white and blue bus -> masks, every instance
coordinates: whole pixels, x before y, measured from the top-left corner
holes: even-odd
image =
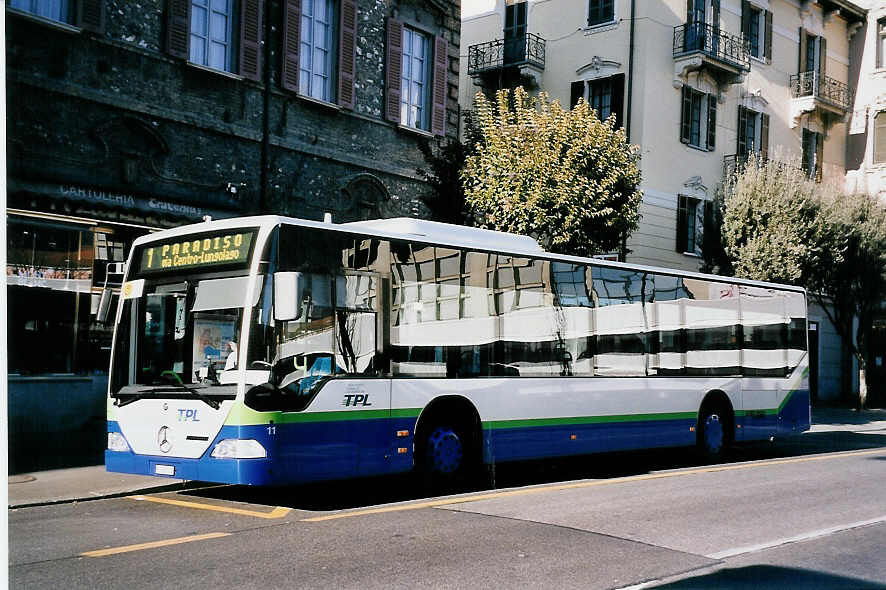
[[[336,224],[270,216],[213,221],[139,237],[129,258],[116,321],[108,399],[108,447],[105,457],[108,471],[240,484],[290,484],[419,470],[441,479],[457,478],[484,464],[642,448],[694,446],[715,459],[732,442],[760,440],[806,431],[810,424],[805,292],[801,288],[547,253],[528,237],[411,219],[395,219]]]

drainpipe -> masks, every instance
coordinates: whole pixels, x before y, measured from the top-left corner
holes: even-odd
[[[635,26],[636,0],[631,0],[630,24],[629,33],[629,50],[627,94],[626,109],[626,139],[629,144],[631,140],[632,101],[633,74]],[[626,240],[627,235],[622,236],[620,259],[626,262],[627,248]]]
[[[632,93],[633,77],[634,50],[635,32],[635,22],[636,0],[631,0],[630,26],[629,31],[629,51],[627,97],[626,130],[627,141],[630,142],[631,138]]]
[[[272,0],[266,0],[264,7],[263,21],[264,27],[263,35],[262,60],[263,74],[262,78],[264,87],[263,92],[262,137],[260,160],[260,189],[258,213],[263,214],[268,213],[268,178],[270,143],[270,106],[271,84],[271,53],[270,49],[272,30],[271,24],[272,6]]]

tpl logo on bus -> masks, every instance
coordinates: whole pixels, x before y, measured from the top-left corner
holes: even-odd
[[[369,395],[365,393],[346,393],[342,404],[347,407],[366,406],[373,406],[369,401]]]
[[[200,421],[197,415],[197,409],[188,409],[178,408],[178,421],[191,421],[196,422]]]

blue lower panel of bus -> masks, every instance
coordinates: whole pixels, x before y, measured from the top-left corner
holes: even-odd
[[[390,419],[383,418],[337,422],[308,422],[289,424],[241,426],[224,426],[200,458],[190,459],[156,455],[143,455],[130,452],[105,451],[105,464],[108,471],[223,483],[257,485],[288,485],[307,482],[386,474],[407,471],[412,468],[412,435],[416,418]],[[219,459],[211,457],[211,452],[222,439],[256,439],[267,451],[267,459]],[[410,437],[394,440],[396,430],[408,430]],[[108,432],[120,432],[118,424],[112,421],[108,423]]]
[[[547,426],[510,427],[484,431],[485,446],[484,461],[491,462],[523,460],[557,456],[564,456],[659,447],[686,446],[695,444],[696,434],[690,429],[696,425],[695,419],[657,420]]]
[[[798,389],[793,391],[787,401],[780,410],[778,414],[777,434],[782,436],[794,434],[809,430],[810,426],[810,393],[808,389]]]

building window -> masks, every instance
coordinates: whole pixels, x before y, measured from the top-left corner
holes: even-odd
[[[591,108],[595,110],[599,119],[604,122],[610,115],[615,114],[615,129],[623,127],[623,107],[625,74],[619,74],[610,77],[587,81],[577,81],[572,83],[571,92],[571,108],[574,108],[580,98],[584,98]]]
[[[886,68],[886,18],[881,18],[877,24],[877,68]]]
[[[752,153],[758,154],[764,159],[768,158],[769,115],[755,111],[739,105],[738,114],[737,152],[739,156],[746,156]]]
[[[742,32],[745,38],[752,56],[762,60],[771,60],[772,40],[772,12],[754,6],[746,0],[742,4]]]
[[[874,150],[873,163],[878,164],[886,163],[886,111],[879,111],[874,118]]]
[[[68,0],[11,0],[10,7],[21,11],[26,12],[48,19],[65,23],[71,23],[71,9]]]
[[[430,40],[429,36],[404,26],[403,31],[403,49],[401,81],[400,124],[418,129],[429,130],[429,101],[430,97],[429,86],[431,75],[431,63]]]
[[[614,21],[614,0],[589,0],[588,22],[588,26],[593,26]]]
[[[802,140],[802,165],[809,178],[819,182],[821,181],[822,175],[823,145],[824,141],[823,134],[811,131],[804,128]]]
[[[334,67],[335,9],[333,0],[302,0],[299,59],[300,65],[299,94],[328,102],[333,102]]]
[[[717,99],[716,95],[703,93],[684,85],[682,91],[681,127],[680,137],[681,141],[697,148],[713,151],[715,147]]]
[[[712,214],[712,205],[710,201],[703,201],[699,199],[678,194],[676,251],[681,253],[702,255],[702,246],[705,227],[709,225]]]
[[[233,45],[232,40],[233,22],[233,0],[192,0],[191,7],[190,52],[189,60],[193,63],[228,72],[233,71]]]

